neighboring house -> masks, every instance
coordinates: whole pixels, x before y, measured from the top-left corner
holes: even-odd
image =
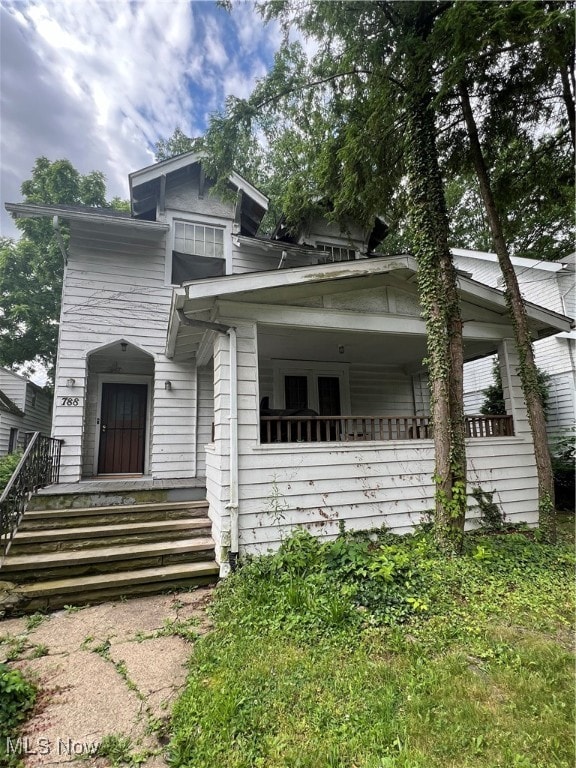
[[[40,387],[27,379],[4,368],[0,368],[0,456],[22,449],[24,445],[26,433],[38,431],[50,436],[52,415],[52,397]]]
[[[576,421],[576,331],[570,330],[534,342],[535,359],[538,367],[549,375],[549,399],[547,411],[548,434],[551,440],[560,434],[574,428]],[[576,318],[575,295],[575,253],[565,259],[551,262],[517,258],[511,258],[524,299],[572,318]],[[502,288],[503,282],[496,254],[460,249],[452,249],[456,265],[460,269],[470,274],[472,278],[494,287]],[[492,371],[493,357],[466,364],[464,385],[466,409],[468,413],[478,413],[485,399],[483,392],[493,381]]]
[[[296,524],[326,535],[336,535],[341,522],[351,529],[385,525],[398,532],[409,531],[433,506],[434,447],[429,428],[429,395],[424,368],[426,333],[416,288],[416,263],[410,256],[382,257],[376,251],[385,227],[377,220],[369,231],[350,224],[345,233],[323,220],[312,221],[296,238],[268,239],[256,236],[268,203],[266,197],[235,173],[229,177],[230,196],[221,199],[212,194],[198,154],[188,153],[130,174],[132,216],[101,209],[7,203],[14,216],[58,216],[70,224],[71,236],[65,272],[55,393],[53,436],[63,438],[61,482],[76,483],[88,478],[144,477],[161,483],[183,478],[192,487],[206,488],[217,558],[225,571],[227,555],[276,547]],[[493,492],[513,520],[536,521],[537,485],[531,438],[519,386],[512,330],[501,291],[460,275],[466,360],[499,353],[508,416],[468,419],[469,484]],[[529,322],[536,337],[570,331],[570,322],[560,313],[528,305]]]

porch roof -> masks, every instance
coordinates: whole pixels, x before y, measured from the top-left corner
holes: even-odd
[[[298,301],[315,296],[373,289],[391,284],[416,294],[417,263],[411,255],[390,256],[253,273],[236,274],[190,282],[174,290],[167,341],[167,356],[174,356],[177,346],[193,354],[205,337],[206,329],[191,328],[182,322],[182,315],[202,320],[215,320],[220,307],[222,316],[248,318],[252,307],[257,306],[260,321],[274,323],[274,319],[266,320],[265,316],[279,315],[282,305],[299,325],[306,325],[306,316],[312,328],[316,326],[320,316],[337,315],[335,310],[298,305]],[[472,337],[472,325],[483,326],[476,337],[488,341],[497,341],[503,337],[502,330],[513,336],[503,292],[458,273],[459,290],[467,311],[463,313],[465,333]],[[407,318],[400,313],[354,312],[348,310],[343,314],[349,330],[378,331],[385,318],[386,333],[409,333],[425,335],[424,323],[419,316]],[[540,338],[571,329],[572,323],[569,318],[531,303],[526,303],[530,325],[535,337]],[[472,356],[481,356],[495,350],[495,345],[484,343]],[[353,314],[358,314],[358,323],[354,322]],[[289,316],[284,322],[290,324]]]

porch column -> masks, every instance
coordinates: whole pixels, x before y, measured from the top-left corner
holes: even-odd
[[[498,357],[503,389],[506,413],[513,416],[515,435],[525,437],[531,440],[531,431],[527,412],[518,371],[520,363],[518,353],[513,339],[503,339],[498,348]]]
[[[217,546],[217,558],[224,567],[230,541],[230,515],[226,506],[229,502],[230,464],[230,340],[228,336],[218,333],[214,342],[214,448],[206,451],[207,464],[206,469],[207,492],[214,534]],[[240,542],[242,542],[241,528],[242,500],[242,472],[247,451],[258,442],[258,369],[256,323],[235,324],[233,320],[226,319],[226,323],[237,327],[238,448],[239,484],[239,514]],[[223,566],[221,573],[227,571]]]

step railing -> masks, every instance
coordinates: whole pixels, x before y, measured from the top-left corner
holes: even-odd
[[[29,500],[33,493],[40,488],[58,482],[59,476],[62,440],[47,437],[38,432],[26,434],[27,444],[23,455],[0,497],[0,565],[3,558],[7,553],[11,542],[21,520]]]

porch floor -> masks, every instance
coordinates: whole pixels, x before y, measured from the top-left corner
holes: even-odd
[[[46,495],[85,494],[127,491],[166,490],[182,488],[205,488],[205,479],[191,478],[177,478],[155,479],[151,477],[141,477],[132,479],[105,479],[91,478],[72,483],[58,483],[36,491],[37,496]]]

